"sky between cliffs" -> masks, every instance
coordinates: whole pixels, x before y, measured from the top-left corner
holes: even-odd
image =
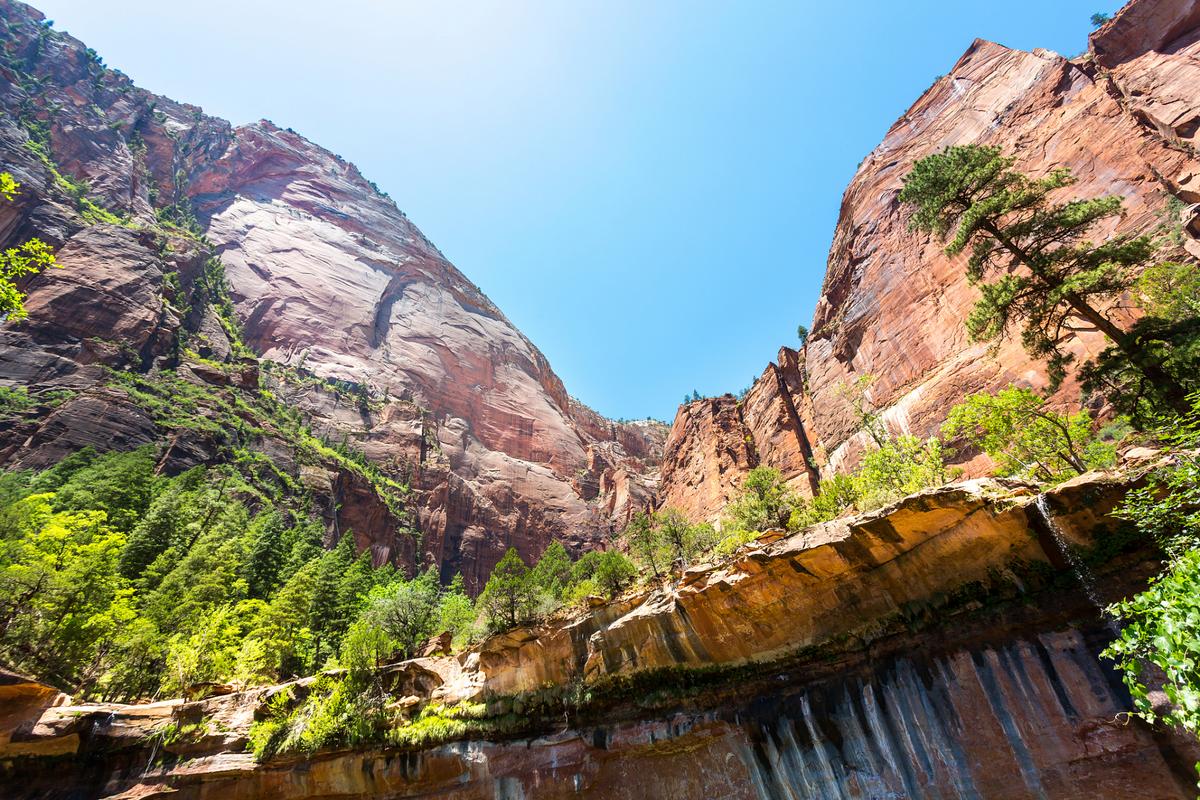
[[[738,392],[750,383],[783,344],[796,346],[796,324],[811,322],[843,189],[895,119],[979,37],[1022,49],[1044,47],[1072,56],[1085,50],[1090,14],[1116,7],[1097,0],[1010,0],[1006,2],[716,2],[712,0],[432,0],[428,2],[211,0],[202,4],[138,0],[34,0],[34,5],[142,86],[241,124],[266,117],[355,162],[543,350],[571,393],[610,417],[672,419],[684,394]]]

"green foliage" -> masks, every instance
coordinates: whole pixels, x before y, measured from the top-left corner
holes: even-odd
[[[546,549],[528,576],[534,589],[543,595],[553,599],[560,598],[571,578],[572,568],[572,561],[562,543],[554,540]]]
[[[405,659],[418,655],[421,647],[434,632],[439,619],[439,586],[436,573],[431,569],[411,581],[397,580],[389,584],[375,588],[367,597],[367,606],[363,616],[364,621],[384,634],[393,642],[400,658]]]
[[[1026,477],[1049,483],[1058,483],[1090,469],[1111,466],[1115,461],[1115,449],[1111,444],[1099,441],[1093,436],[1091,418],[1084,410],[1067,416],[1046,408],[1046,400],[1032,389],[1010,386],[995,394],[983,392],[971,395],[951,410],[941,431],[948,440],[962,439],[990,456],[997,463],[999,475]]]
[[[742,495],[727,507],[726,512],[728,519],[726,526],[741,530],[760,532],[773,528],[784,528],[796,503],[779,470],[764,465],[750,470],[744,479]]]
[[[312,672],[336,654],[346,632],[359,617],[372,591],[397,579],[391,567],[372,569],[368,555],[356,556],[350,536],[330,552],[320,547],[324,530],[309,499],[264,486],[236,463],[192,469],[174,477],[158,474],[156,452],[149,447],[130,452],[99,455],[85,449],[42,472],[0,476],[0,660],[86,697],[131,698],[182,691],[195,682],[263,683]]]
[[[1091,14],[1090,21],[1093,26],[1098,28],[1108,22],[1111,18],[1109,14],[1101,12]]]
[[[1148,380],[1159,384],[1174,407],[1181,408],[1182,388],[1153,355],[1140,348],[1097,306],[1120,295],[1131,286],[1138,270],[1156,250],[1150,236],[1117,235],[1097,245],[1087,240],[1088,233],[1099,221],[1122,214],[1122,198],[1114,196],[1052,203],[1050,194],[1075,182],[1067,169],[1055,169],[1043,178],[1031,179],[1012,169],[1013,159],[1002,155],[997,147],[953,146],[916,162],[905,179],[899,200],[915,207],[909,226],[948,240],[944,252],[953,256],[970,247],[966,276],[982,295],[967,319],[968,330],[975,340],[996,340],[1020,326],[1022,343],[1030,356],[1046,359],[1053,386],[1063,379],[1073,356],[1062,346],[1081,325],[1104,332]]]
[[[733,527],[727,531],[723,528],[721,537],[713,547],[713,555],[722,559],[730,556],[746,544],[756,540],[760,536],[760,531],[747,528]]]
[[[1128,331],[1127,341],[1133,350],[1112,345],[1081,369],[1080,376],[1085,391],[1106,395],[1119,411],[1131,415],[1137,423],[1149,422],[1172,405],[1170,387],[1165,387],[1145,374],[1138,364],[1140,359],[1160,364],[1188,394],[1200,390],[1200,268],[1194,263],[1165,262],[1147,267],[1134,285],[1132,294],[1139,299],[1144,313]]]
[[[1160,721],[1181,727],[1194,735],[1200,735],[1200,459],[1194,449],[1200,445],[1200,395],[1192,395],[1192,412],[1171,421],[1164,429],[1164,438],[1176,451],[1174,461],[1150,476],[1147,485],[1130,493],[1115,513],[1133,523],[1142,535],[1154,537],[1167,555],[1167,567],[1144,591],[1111,606],[1108,610],[1120,623],[1120,634],[1103,654],[1115,661],[1134,699],[1137,714],[1151,722]],[[1161,671],[1164,678],[1162,688],[1170,704],[1158,711],[1152,706],[1146,681],[1148,663]]]
[[[21,386],[12,387],[0,386],[0,418],[15,416],[23,413],[34,407],[34,401],[30,396],[27,389]]]
[[[622,537],[630,553],[641,569],[650,573],[656,578],[664,577],[671,572],[685,569],[717,543],[718,536],[710,524],[691,524],[681,512],[675,509],[667,508],[651,514],[639,513],[634,515],[622,533]]]
[[[530,579],[528,568],[514,548],[509,548],[492,572],[479,598],[489,626],[498,631],[513,627],[531,619],[536,609],[537,592],[536,587]]]
[[[56,261],[51,246],[41,240],[34,238],[14,247],[0,251],[0,321],[18,322],[27,316],[24,304],[26,295],[17,289],[16,282],[21,278],[38,273],[47,268],[60,266]],[[0,172],[0,200],[13,201],[20,187],[9,172]]]
[[[308,688],[302,701],[294,702],[292,691],[279,692],[268,703],[266,717],[250,726],[249,745],[256,758],[264,760],[278,753],[291,752],[311,753],[323,748],[369,744],[378,741],[386,719],[382,693],[365,678],[352,675],[321,674]]]
[[[809,500],[800,504],[794,509],[788,525],[789,530],[799,530],[812,525],[836,519],[854,506],[858,499],[858,491],[853,476],[842,474],[837,474],[820,482],[816,496]]]
[[[636,578],[637,570],[632,561],[619,551],[615,550],[607,550],[600,554],[594,574],[590,577],[604,596],[610,598],[618,594]]]
[[[945,484],[949,477],[945,467],[945,453],[940,440],[936,438],[924,440],[908,435],[901,435],[866,453],[858,469],[852,477],[858,509],[864,511],[879,507],[925,488]]]
[[[126,536],[107,525],[103,511],[53,511],[52,494],[32,494],[5,510],[9,532],[0,543],[0,657],[12,665],[31,669],[64,685],[89,681],[99,665],[97,654],[133,615],[130,589],[120,580],[115,566]]]
[[[1193,735],[1200,735],[1200,549],[1193,548],[1172,562],[1164,573],[1153,580],[1147,590],[1110,607],[1109,612],[1121,621],[1120,635],[1102,654],[1116,662],[1132,695],[1138,715],[1151,722],[1159,721],[1181,727]],[[1149,689],[1141,682],[1146,661],[1163,671],[1165,677],[1162,688],[1170,705],[1160,712],[1155,710],[1149,698]]]
[[[802,347],[806,345],[810,333],[808,327],[800,323],[797,328],[797,335]]]
[[[0,172],[0,199],[10,202],[14,200],[18,192],[20,184],[16,182],[11,173],[5,172]]]
[[[130,222],[100,206],[88,197],[90,188],[87,182],[72,177],[61,172],[51,156],[48,144],[32,139],[25,143],[26,148],[38,158],[50,173],[57,187],[74,201],[76,210],[87,224],[112,224],[129,226]]]

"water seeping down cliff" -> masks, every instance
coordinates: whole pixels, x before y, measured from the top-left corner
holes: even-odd
[[[496,728],[420,747],[369,746],[256,759],[245,749],[249,726],[279,687],[134,706],[74,705],[54,691],[12,675],[0,688],[6,711],[0,742],[3,782],[12,797],[283,797],[644,798],[648,797],[813,798],[964,797],[1009,798],[1190,797],[1196,746],[1128,718],[1129,695],[1097,654],[1113,635],[1036,510],[1038,496],[1026,486],[984,480],[930,490],[874,513],[755,544],[726,563],[690,570],[680,582],[535,627],[495,636],[463,654],[417,659],[386,669],[385,683],[398,702],[422,705],[482,702]],[[1155,567],[1156,554],[1106,515],[1138,471],[1123,475],[1089,475],[1056,490],[1044,500],[1064,542],[1090,564],[1102,602],[1134,589]]]

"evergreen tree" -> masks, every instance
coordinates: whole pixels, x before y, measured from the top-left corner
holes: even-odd
[[[530,573],[530,579],[535,588],[553,598],[560,598],[563,591],[571,579],[572,562],[562,543],[554,540],[546,549],[537,563]]]
[[[1167,403],[1180,411],[1187,409],[1184,394],[1176,379],[1097,307],[1130,287],[1136,271],[1155,251],[1149,236],[1118,235],[1096,245],[1085,238],[1097,222],[1121,214],[1122,198],[1115,196],[1052,203],[1050,193],[1074,183],[1068,169],[1057,169],[1041,179],[1031,179],[1012,169],[1014,159],[1003,156],[998,148],[970,145],[951,147],[916,162],[905,180],[899,199],[916,207],[909,226],[949,240],[944,252],[953,256],[971,247],[966,276],[982,293],[966,323],[975,340],[995,340],[1020,324],[1022,344],[1032,356],[1047,359],[1052,383],[1060,383],[1072,358],[1061,346],[1082,325],[1103,332],[1151,382],[1163,388]]]
[[[510,548],[493,570],[480,596],[480,602],[486,613],[490,625],[496,629],[511,628],[529,619],[533,615],[536,599],[536,591],[529,577],[529,570],[514,548]]]

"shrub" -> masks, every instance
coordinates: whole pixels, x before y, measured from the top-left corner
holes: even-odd
[[[1031,389],[1010,386],[996,394],[982,392],[971,395],[951,410],[941,431],[949,439],[961,438],[989,455],[997,463],[999,475],[1030,477],[1048,483],[1057,483],[1092,468],[1110,466],[1115,460],[1115,448],[1110,444],[1097,441],[1091,432],[1091,417],[1083,411],[1068,415],[1055,412],[1047,408],[1045,399]]]

